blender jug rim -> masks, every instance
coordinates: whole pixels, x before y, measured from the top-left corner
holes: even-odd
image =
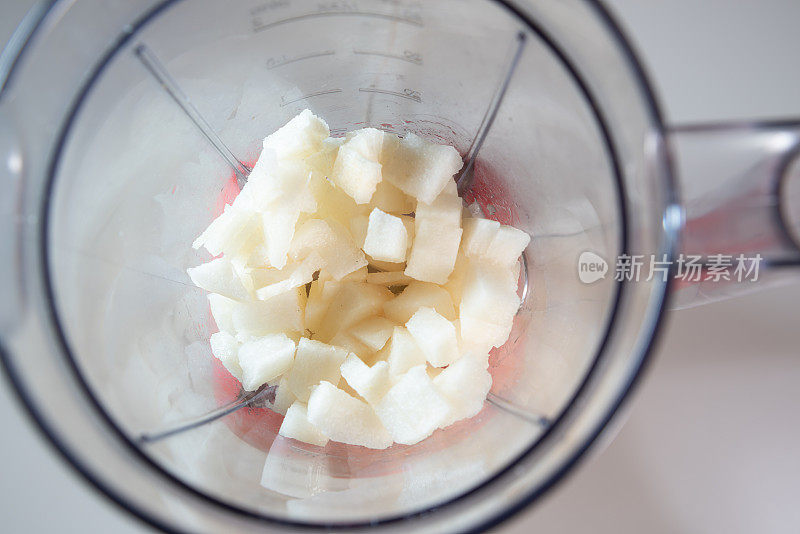
[[[513,458],[506,466],[473,488],[447,500],[410,513],[369,522],[347,523],[311,523],[268,516],[213,497],[171,474],[145,452],[118,426],[93,393],[72,353],[57,310],[49,261],[48,244],[50,195],[59,165],[59,158],[72,124],[85,98],[109,62],[141,29],[178,0],[163,0],[127,28],[103,55],[81,86],[58,135],[56,145],[49,159],[39,227],[39,252],[43,261],[42,282],[45,288],[49,319],[62,352],[84,394],[110,429],[115,433],[133,454],[161,476],[181,489],[223,509],[274,525],[334,530],[372,527],[394,523],[423,515],[433,509],[444,509],[489,485],[511,470],[562,425],[566,415],[575,409],[576,401],[586,386],[605,350],[614,319],[618,312],[625,285],[618,283],[605,331],[585,375],[560,413],[536,440]],[[521,497],[470,530],[477,532],[500,523],[529,504],[555,484],[583,457],[628,396],[648,361],[662,323],[671,277],[652,292],[659,300],[649,325],[643,325],[648,341],[634,358],[638,360],[633,372],[615,394],[611,407],[595,425],[589,438],[570,453],[568,459],[539,485],[530,489]],[[0,344],[0,359],[14,389],[27,412],[59,453],[85,478],[114,503],[151,525],[165,531],[175,531],[174,528],[127,499],[124,494],[108,484],[81,460],[75,457],[61,442],[61,438],[40,414],[31,394],[16,373],[5,347]],[[520,20],[525,28],[541,38],[570,74],[589,104],[600,129],[615,177],[617,201],[620,205],[621,252],[628,251],[628,229],[626,217],[625,190],[613,137],[595,97],[577,69],[548,33],[510,0],[490,0],[508,11]],[[636,79],[652,125],[664,151],[660,161],[666,168],[667,208],[677,204],[677,189],[671,170],[671,162],[663,118],[649,80],[630,43],[605,6],[597,0],[586,0],[592,11],[613,38],[614,43],[622,52]],[[18,42],[18,48],[9,52],[13,57],[8,69],[0,69],[5,76],[0,82],[0,102],[20,58],[41,27],[41,23],[59,1],[51,0],[35,14],[39,19],[29,25],[29,34]],[[677,240],[678,225],[664,225],[666,239],[659,245],[672,256]]]

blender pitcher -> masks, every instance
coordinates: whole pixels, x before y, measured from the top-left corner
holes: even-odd
[[[0,175],[3,179],[0,287],[7,301],[0,313],[3,365],[27,409],[61,453],[107,496],[150,523],[166,530],[202,532],[297,530],[467,531],[494,525],[536,498],[571,468],[607,426],[642,370],[671,292],[676,306],[685,306],[790,279],[797,264],[800,124],[784,122],[666,128],[640,64],[605,9],[594,1],[384,0],[98,1],[39,3],[24,21],[0,63]],[[207,339],[214,329],[204,292],[192,286],[184,270],[204,260],[190,245],[232,196],[259,154],[260,140],[306,107],[326,120],[335,136],[367,125],[400,134],[408,131],[457,148],[466,159],[459,189],[491,218],[527,231],[533,238],[525,253],[519,291],[523,299],[508,343],[491,354],[492,389],[481,413],[416,444],[377,451],[333,443],[321,448],[277,436],[281,417],[269,410],[269,399],[244,399],[215,365]],[[748,254],[763,259],[757,282],[672,282],[679,251],[702,256]],[[651,255],[671,266],[667,277],[614,277],[614,258]],[[592,259],[599,269],[589,282],[580,275],[581,257]],[[679,204],[676,177],[681,176],[687,194]]]

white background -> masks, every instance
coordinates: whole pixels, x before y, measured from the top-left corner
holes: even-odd
[[[545,498],[497,530],[502,534],[541,532],[589,533],[796,533],[800,531],[800,328],[800,287],[799,283],[744,298],[671,314],[653,364],[633,400],[627,423],[611,445],[600,444],[572,475]],[[640,50],[655,83],[670,122],[742,118],[800,116],[800,3],[792,0],[669,0],[614,0],[608,2]],[[80,534],[87,532],[143,533],[149,529],[111,505],[61,462],[20,411],[6,381],[0,378],[0,531],[9,532]],[[5,42],[31,0],[5,0],[0,7],[0,43]]]

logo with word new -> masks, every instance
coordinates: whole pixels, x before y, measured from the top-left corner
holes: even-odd
[[[581,282],[585,284],[590,284],[604,278],[608,271],[609,267],[608,263],[601,257],[593,252],[589,251],[585,251],[580,254],[578,261],[578,275]]]

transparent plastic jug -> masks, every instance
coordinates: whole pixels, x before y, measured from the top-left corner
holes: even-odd
[[[106,494],[157,527],[194,532],[305,530],[461,531],[491,526],[543,493],[574,464],[607,425],[638,377],[662,317],[671,282],[663,279],[615,280],[613,272],[588,284],[580,281],[577,259],[586,250],[606,260],[637,254],[675,259],[685,216],[690,218],[684,252],[761,253],[766,260],[757,286],[792,276],[787,266],[796,265],[798,125],[791,122],[666,130],[640,65],[603,7],[589,1],[391,0],[87,1],[40,4],[27,18],[1,63],[0,152],[2,159],[2,329],[3,363],[26,407],[64,456]],[[246,164],[258,158],[260,140],[306,107],[327,120],[335,136],[367,125],[402,134],[406,130],[458,148],[472,169],[467,196],[478,201],[489,216],[531,233],[519,290],[525,296],[508,343],[491,355],[492,390],[482,412],[417,444],[378,451],[332,443],[322,449],[277,436],[280,418],[258,403],[164,439],[148,442],[141,437],[208,413],[237,399],[237,386],[219,378],[207,341],[212,329],[205,293],[191,284],[184,270],[206,259],[189,245],[220,209]],[[721,283],[681,287],[679,305],[736,293],[746,286]],[[713,177],[714,188],[691,182],[685,204],[678,203],[677,169],[683,177]]]

